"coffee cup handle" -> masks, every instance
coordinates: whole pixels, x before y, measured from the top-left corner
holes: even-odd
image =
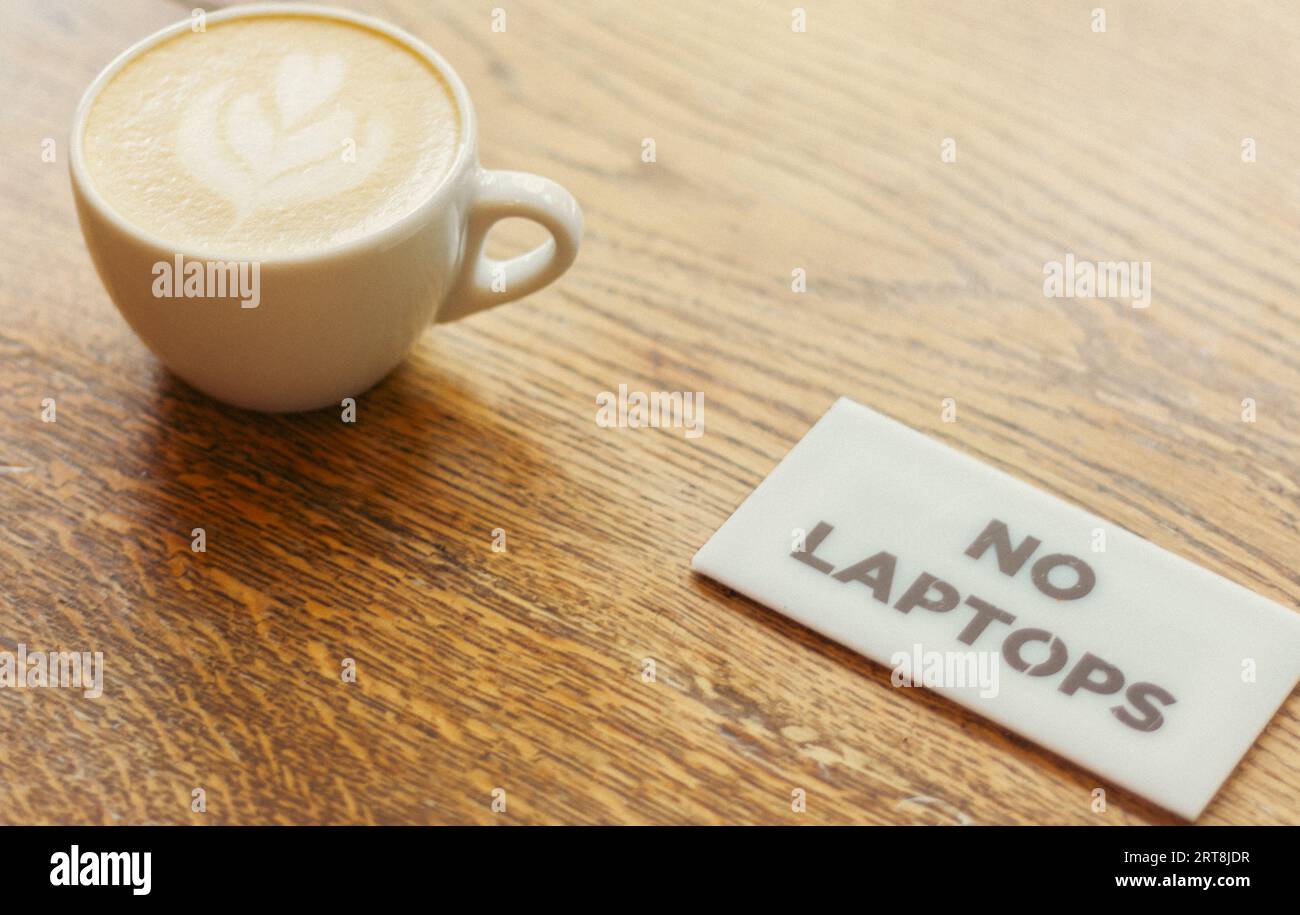
[[[528,295],[558,278],[574,261],[583,231],[583,215],[575,198],[558,183],[536,175],[522,172],[479,169],[468,220],[461,276],[435,319],[439,323],[448,322]],[[505,260],[490,259],[483,252],[486,237],[494,224],[505,218],[525,218],[538,223],[550,232],[551,238],[531,251]]]

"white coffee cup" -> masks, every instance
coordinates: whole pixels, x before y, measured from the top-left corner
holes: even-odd
[[[409,215],[373,234],[312,253],[257,259],[260,288],[257,308],[235,298],[159,298],[155,293],[155,266],[177,258],[215,262],[248,261],[251,256],[179,249],[116,214],[88,179],[81,139],[93,100],[114,74],[142,51],[192,27],[188,20],[159,31],[125,51],[94,79],[77,108],[70,141],[70,169],[75,200],[84,238],[106,289],[133,330],[176,375],[213,397],[241,407],[267,411],[299,411],[335,404],[364,392],[398,366],[428,324],[454,320],[531,293],[558,278],[574,261],[582,233],[582,212],[572,195],[554,181],[531,174],[483,169],[478,164],[476,118],[464,84],[443,58],[415,37],[380,20],[325,7],[267,4],[234,8],[208,16],[208,23],[238,17],[301,15],[356,23],[390,36],[428,60],[447,81],[461,114],[461,141],[452,166],[431,195]],[[514,216],[542,224],[553,237],[530,252],[502,261],[487,258],[482,247],[492,224]]]

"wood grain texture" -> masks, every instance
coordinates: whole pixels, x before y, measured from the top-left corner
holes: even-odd
[[[808,32],[792,32],[790,5],[771,2],[353,2],[426,38],[461,72],[479,109],[483,163],[554,176],[583,202],[589,231],[577,264],[558,284],[519,303],[426,333],[401,370],[361,398],[355,425],[332,413],[263,417],[221,407],[173,380],[130,333],[99,284],[76,227],[63,152],[74,104],[96,72],[131,41],[189,13],[189,0],[9,0],[0,7],[0,466],[0,636],[5,647],[104,651],[106,695],[93,701],[67,690],[0,690],[0,821],[16,823],[723,823],[1173,823],[1171,816],[928,692],[891,689],[887,671],[688,571],[689,558],[838,395],[847,394],[1291,608],[1300,596],[1300,424],[1298,135],[1300,10],[1260,3],[1241,16],[1216,3],[1106,3],[1107,32],[1092,32],[1089,3],[808,2]],[[1205,814],[1204,823],[1300,822],[1300,701],[1292,695]],[[1065,255],[1152,262],[1153,305],[1044,297],[1042,268]],[[705,393],[705,435],[597,427],[595,396],[618,388]],[[536,237],[512,224],[493,243],[504,251]],[[207,813],[190,812],[193,788],[206,789]],[[207,553],[189,549],[194,527],[207,530]],[[342,659],[356,659],[358,682],[341,682]],[[808,292],[791,291],[792,269],[807,270]],[[508,11],[506,33],[490,30],[496,6]],[[1090,807],[1096,786],[1109,789],[1105,813]],[[41,161],[45,137],[57,140],[58,162]],[[1245,137],[1258,142],[1258,162],[1241,161]],[[642,139],[655,139],[657,162],[641,162]],[[57,422],[42,422],[42,399],[56,399]],[[791,812],[793,789],[807,791],[807,812]],[[507,790],[506,812],[491,811],[493,788]],[[940,419],[946,397],[958,402],[957,423]],[[956,140],[957,162],[941,161],[943,139]],[[1242,422],[1242,399],[1256,400],[1257,421]],[[495,528],[507,531],[507,552],[491,550]]]

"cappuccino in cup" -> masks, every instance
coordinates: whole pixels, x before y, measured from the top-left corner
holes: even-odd
[[[69,152],[74,192],[87,245],[114,303],[147,345],[178,375],[200,389],[236,405],[265,410],[311,410],[363,392],[399,364],[428,323],[452,320],[527,294],[551,282],[573,262],[581,234],[582,215],[572,196],[553,181],[524,173],[484,169],[478,165],[475,113],[462,82],[441,57],[417,39],[380,20],[322,7],[268,4],[224,10],[197,24],[187,20],[147,38],[120,56],[92,83],[78,109]],[[537,221],[551,233],[550,241],[518,257],[498,262],[483,255],[483,241],[494,222],[515,216]],[[261,288],[241,299],[188,280],[193,276],[255,278]],[[168,272],[166,288],[186,288],[186,296],[159,295],[158,271]]]

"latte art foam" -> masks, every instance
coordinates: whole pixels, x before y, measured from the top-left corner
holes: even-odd
[[[397,41],[363,27],[329,19],[287,15],[209,22],[205,32],[184,32],[136,56],[106,84],[92,105],[83,138],[84,157],[92,184],[121,216],[172,245],[201,252],[267,256],[315,251],[362,237],[401,219],[429,197],[451,166],[460,141],[460,116],[447,83],[427,61]]]

